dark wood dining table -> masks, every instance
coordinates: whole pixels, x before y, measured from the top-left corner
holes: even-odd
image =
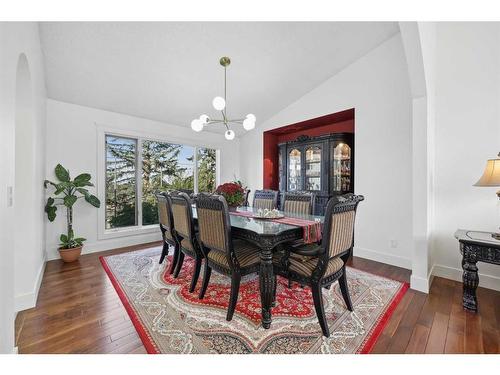
[[[273,303],[275,278],[272,261],[273,253],[284,243],[298,240],[303,238],[303,228],[298,226],[276,222],[268,219],[260,219],[251,217],[235,215],[230,212],[231,232],[233,237],[246,240],[257,246],[260,250],[260,261],[259,281],[262,310],[262,326],[267,329],[271,326],[272,316],[271,311]],[[314,221],[324,222],[324,216],[305,215],[279,211],[287,217],[297,218]],[[252,207],[238,207],[237,211],[257,213]],[[197,215],[195,206],[193,204],[193,218],[197,221]]]

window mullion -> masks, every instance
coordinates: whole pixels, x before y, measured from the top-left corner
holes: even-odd
[[[199,192],[198,189],[198,147],[195,147],[194,150],[194,169],[193,167],[194,173],[194,192],[197,194]]]
[[[143,192],[142,186],[143,182],[142,181],[142,171],[143,167],[142,148],[143,150],[142,144],[143,140],[139,137],[137,140],[138,150],[137,149],[136,167],[136,205],[137,209],[136,211],[138,216],[137,221],[137,225],[140,229],[143,225],[142,204],[142,190]]]

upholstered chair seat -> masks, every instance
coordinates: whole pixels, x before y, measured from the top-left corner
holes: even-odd
[[[291,253],[288,259],[288,270],[302,276],[307,277],[311,277],[313,272],[317,265],[319,258],[315,256],[298,255],[298,254]],[[329,261],[324,277],[327,277],[333,274],[339,270],[345,265],[341,258],[334,258]],[[273,262],[276,266],[280,266],[282,260],[283,254],[277,253],[273,256]]]
[[[299,258],[290,257],[289,262],[289,270],[304,276],[311,277],[313,272],[317,266],[318,261],[318,257],[308,257],[302,256]],[[333,274],[339,270],[344,266],[344,262],[339,258],[334,258],[329,261],[324,277],[327,277]]]
[[[240,240],[233,240],[233,245],[235,254],[239,264],[241,268],[252,267],[257,265],[260,263],[259,252],[259,248],[246,241]],[[230,269],[230,266],[225,252],[215,250],[209,252],[207,256],[208,258],[222,267]]]

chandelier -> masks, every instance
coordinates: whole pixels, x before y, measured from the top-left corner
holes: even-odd
[[[198,119],[194,119],[191,123],[191,128],[196,132],[202,131],[205,126],[216,124],[224,124],[226,129],[225,134],[225,138],[228,140],[232,140],[235,136],[235,132],[229,128],[229,124],[236,124],[243,125],[243,128],[248,131],[253,129],[255,126],[256,117],[252,114],[247,114],[244,119],[229,119],[227,115],[226,98],[227,100],[227,90],[226,79],[227,67],[231,62],[229,57],[221,57],[219,62],[224,68],[224,97],[218,96],[213,99],[212,104],[214,108],[222,114],[222,119],[213,119],[203,113]]]

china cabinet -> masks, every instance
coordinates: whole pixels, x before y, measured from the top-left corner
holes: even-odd
[[[279,188],[281,195],[286,191],[308,191],[316,193],[315,215],[323,215],[327,201],[330,197],[347,193],[354,193],[354,133],[336,133],[317,137],[300,136],[294,141],[279,144],[279,154],[278,158],[279,166]]]

